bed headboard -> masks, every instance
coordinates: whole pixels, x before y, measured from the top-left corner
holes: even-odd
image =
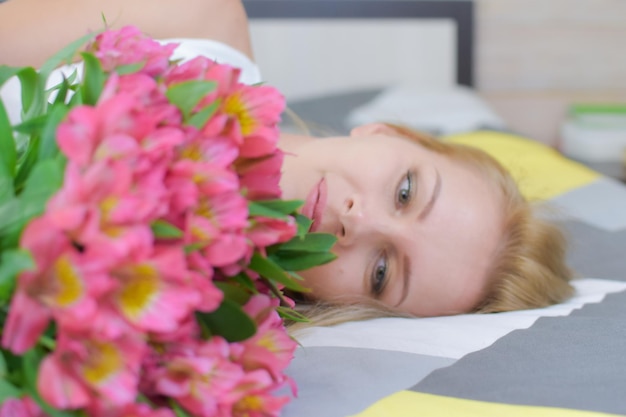
[[[338,91],[383,87],[392,84],[401,84],[442,87],[454,84],[473,86],[473,2],[469,0],[439,0],[431,1],[409,0],[243,0],[249,17],[254,53],[266,81],[278,87],[289,99],[313,97]]]

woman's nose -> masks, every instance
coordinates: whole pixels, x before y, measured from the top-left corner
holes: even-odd
[[[384,233],[384,231],[389,229],[388,221],[382,213],[376,214],[374,209],[367,206],[357,198],[351,198],[346,200],[339,217],[338,245],[348,246],[374,233]]]

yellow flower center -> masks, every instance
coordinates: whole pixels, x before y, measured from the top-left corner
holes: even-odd
[[[64,307],[70,305],[80,298],[84,291],[83,283],[80,276],[71,263],[67,256],[61,256],[55,263],[53,267],[55,278],[56,276],[56,294],[55,301],[59,306]]]
[[[196,144],[192,144],[182,149],[180,156],[184,159],[189,159],[196,162],[201,161],[204,159],[200,147]]]
[[[87,362],[83,367],[83,375],[86,381],[92,385],[96,385],[104,381],[118,370],[122,364],[122,358],[119,351],[114,345],[107,343],[101,343],[93,342],[90,346],[90,354]]]
[[[118,203],[118,199],[114,197],[110,196],[106,198],[100,203],[101,217],[101,223],[102,223],[106,222],[109,218],[110,214],[117,204]]]
[[[158,273],[155,268],[150,265],[144,264],[140,264],[125,269],[121,274],[116,275],[123,276],[124,280],[123,286],[118,299],[119,304],[124,314],[132,320],[136,320],[157,295],[160,287],[160,281]]]
[[[235,93],[226,99],[224,105],[224,111],[237,119],[241,128],[241,133],[245,136],[253,132],[255,128],[256,123],[245,103],[239,94]]]
[[[279,350],[278,346],[270,335],[266,333],[262,337],[257,340],[257,345],[265,348],[271,351],[272,352],[278,352]]]
[[[247,417],[251,416],[250,411],[261,411],[263,408],[263,403],[260,397],[255,395],[251,395],[245,397],[238,401],[234,408],[236,415],[242,417]]]
[[[210,220],[214,218],[214,214],[211,206],[207,200],[206,199],[202,199],[199,203],[196,209],[196,214],[200,216],[204,217]]]
[[[201,228],[193,226],[192,228],[191,226],[191,234],[195,239],[193,240],[197,243],[204,242],[210,242],[211,240],[211,236],[203,230]]]

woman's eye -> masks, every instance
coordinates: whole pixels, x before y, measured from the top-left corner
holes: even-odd
[[[404,206],[408,204],[411,200],[413,192],[413,176],[411,172],[407,172],[406,176],[403,178],[398,187],[397,196],[397,201],[400,206]]]
[[[374,266],[371,279],[372,281],[372,293],[376,296],[380,296],[384,289],[387,279],[388,269],[387,258],[385,254],[382,254],[379,258]]]

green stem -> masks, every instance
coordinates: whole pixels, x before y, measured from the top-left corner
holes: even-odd
[[[46,348],[51,351],[55,350],[56,344],[55,340],[47,336],[41,336],[38,342],[42,347]]]

